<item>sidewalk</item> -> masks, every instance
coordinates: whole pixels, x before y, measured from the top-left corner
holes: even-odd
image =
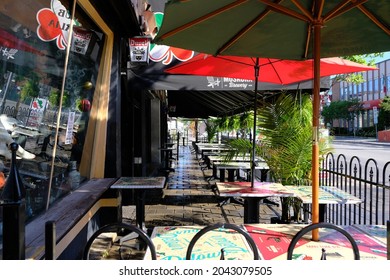
[[[220,198],[218,198],[212,190],[216,180],[207,181],[206,178],[212,174],[211,170],[202,170],[198,160],[191,146],[180,146],[179,151],[179,156],[175,155],[177,159],[175,162],[175,172],[171,172],[168,177],[167,186],[162,193],[150,191],[148,194],[145,209],[145,219],[146,227],[150,229],[156,226],[195,225],[208,225],[216,223],[224,223],[243,224],[243,206],[235,203],[230,203],[219,207]],[[390,147],[390,143],[379,142],[374,138],[337,136],[332,142],[339,144],[346,143],[357,144],[386,146]],[[274,206],[267,204],[260,204],[260,219],[261,223],[270,223],[271,217],[275,217],[279,216],[281,211],[280,207]],[[135,223],[135,206],[131,205],[123,207],[123,218],[124,222]]]
[[[339,144],[346,143],[357,144],[374,145],[381,146],[390,147],[390,142],[380,142],[375,138],[363,137],[343,136],[336,136],[333,141],[335,143]]]
[[[219,207],[222,198],[218,198],[213,191],[213,186],[216,180],[207,181],[206,178],[212,174],[212,170],[202,170],[199,161],[191,147],[187,146],[180,146],[179,153],[174,167],[175,171],[170,173],[168,178],[167,185],[162,194],[150,192],[145,205],[145,221],[146,227],[150,229],[156,226],[199,225],[203,226],[218,223],[231,223],[239,225],[243,223],[243,216],[244,210],[242,205],[234,203],[229,203]],[[260,204],[260,223],[270,223],[271,217],[277,217],[280,212],[279,207],[267,204]],[[123,213],[124,222],[135,223],[135,215],[134,206],[123,206]]]

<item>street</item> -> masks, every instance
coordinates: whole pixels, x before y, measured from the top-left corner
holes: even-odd
[[[362,141],[344,140],[335,140],[332,145],[334,149],[333,153],[335,157],[341,154],[344,154],[348,162],[354,156],[358,157],[363,167],[366,162],[370,159],[374,159],[377,163],[379,171],[383,170],[384,167],[387,162],[390,162],[390,143],[386,144],[381,144],[373,142]]]

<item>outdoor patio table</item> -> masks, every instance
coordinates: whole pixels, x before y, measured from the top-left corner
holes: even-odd
[[[287,255],[288,247],[293,237],[303,228],[308,224],[245,224],[244,226],[256,244],[261,254],[261,259],[268,260],[287,260]],[[347,238],[340,233],[332,229],[319,228],[320,237],[319,241],[313,241],[310,234],[304,235],[298,242],[293,251],[293,259],[301,260],[321,260],[322,249],[326,250],[326,260],[336,260],[353,259],[353,251],[350,243]],[[359,225],[340,226],[341,228],[348,232],[356,242],[358,246],[361,260],[386,260],[387,253],[385,241],[377,236],[386,236],[386,226],[375,226],[368,231],[366,227]]]
[[[232,150],[233,149],[223,144],[214,144],[216,145],[211,145],[201,146],[203,145],[198,146],[198,149],[201,155],[201,158],[204,159],[204,153],[207,152],[228,152]]]
[[[117,180],[111,187],[113,189],[118,189],[120,192],[124,189],[133,190],[135,191],[136,201],[136,225],[142,229],[145,229],[145,191],[149,189],[162,189],[165,184],[166,178],[161,176],[162,177],[122,177]]]
[[[325,222],[326,218],[326,208],[328,204],[357,204],[362,203],[361,199],[350,194],[336,187],[332,186],[319,186],[319,222]],[[307,223],[308,219],[308,213],[307,208],[312,202],[312,186],[287,186],[289,190],[295,193],[295,195],[301,199],[304,207],[304,219]]]
[[[234,173],[237,171],[242,170],[245,172],[249,172],[251,169],[251,164],[250,162],[246,162],[242,161],[244,162],[217,162],[213,163],[213,177],[217,173],[218,169],[220,174],[219,176],[220,182],[224,182],[225,180],[225,172],[227,169],[228,173],[228,180],[229,182],[233,182],[235,177]],[[256,162],[255,170],[269,170],[269,169],[268,165],[264,162]],[[261,181],[265,181],[264,175],[263,177],[262,175]],[[250,181],[250,176],[248,176],[246,181]]]
[[[224,248],[224,255],[226,260],[253,260],[253,253],[251,248],[244,236],[241,234],[228,229],[216,229],[209,232],[199,239],[192,252],[191,260],[219,260],[221,257],[221,249]],[[192,239],[203,227],[201,226],[162,226],[160,227],[154,227],[151,237],[153,243],[157,251],[157,260],[185,260],[187,249]],[[151,260],[150,248],[148,248],[145,254],[145,259]]]
[[[255,182],[254,187],[251,187],[251,182],[216,182],[217,194],[222,197],[239,197],[244,199],[244,223],[259,223],[259,202],[263,199],[267,197],[285,197],[296,196],[293,192],[289,191],[289,189],[279,183],[267,182]]]
[[[164,162],[164,169],[168,171],[174,172],[175,171],[170,165],[170,159],[174,158],[172,156],[173,152],[173,148],[159,148],[160,151],[163,152]]]

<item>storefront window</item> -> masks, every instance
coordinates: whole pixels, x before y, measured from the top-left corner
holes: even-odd
[[[82,155],[86,131],[96,83],[102,47],[103,33],[93,23],[80,8],[76,8],[73,33],[70,50],[67,52],[69,28],[71,20],[70,9],[66,0],[46,0],[28,1],[28,6],[25,0],[2,0],[0,6],[0,173],[6,179],[11,163],[11,155],[7,145],[13,142],[19,143],[17,164],[26,192],[26,211],[28,220],[45,210],[45,207],[78,187],[83,180],[78,170]],[[0,180],[0,194],[4,184],[4,180]],[[69,60],[65,61],[68,53]]]

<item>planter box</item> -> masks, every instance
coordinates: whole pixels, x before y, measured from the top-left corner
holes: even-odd
[[[386,130],[382,131],[378,131],[378,141],[381,142],[390,142],[390,130]]]

